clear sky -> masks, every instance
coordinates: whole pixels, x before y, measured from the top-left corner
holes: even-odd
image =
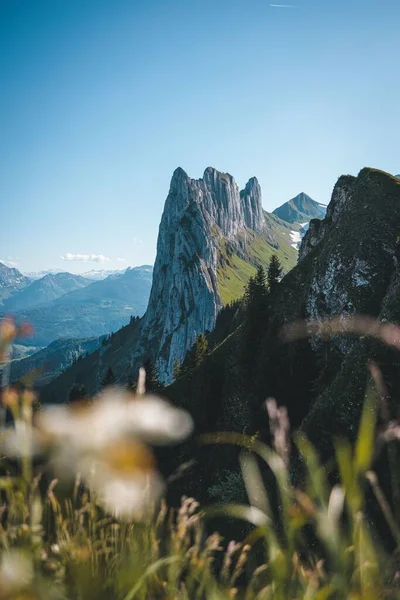
[[[328,202],[334,183],[342,173],[356,174],[363,166],[374,166],[395,173],[400,172],[399,137],[400,79],[399,74],[400,38],[400,0],[290,0],[291,8],[272,6],[266,0],[0,0],[0,198],[1,214],[0,259],[16,262],[22,271],[59,267],[73,272],[154,262],[159,221],[173,170],[180,165],[193,177],[201,177],[207,165],[231,173],[242,187],[253,174],[261,181],[264,208],[271,210],[303,190],[320,202]],[[73,255],[80,255],[81,261],[62,260]]]

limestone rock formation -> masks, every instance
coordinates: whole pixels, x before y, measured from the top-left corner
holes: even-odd
[[[136,354],[148,353],[155,359],[159,375],[165,381],[170,380],[175,359],[181,361],[199,333],[213,330],[217,314],[222,305],[218,288],[217,273],[220,243],[222,239],[239,248],[239,236],[253,233],[264,234],[269,240],[274,241],[272,229],[266,222],[262,207],[261,191],[257,178],[252,178],[241,193],[232,176],[209,167],[205,171],[202,179],[192,180],[180,167],[174,172],[160,225],[152,290],[142,329],[142,338]]]

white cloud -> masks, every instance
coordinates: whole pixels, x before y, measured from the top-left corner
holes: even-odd
[[[110,259],[101,254],[77,254],[67,253],[60,258],[65,261],[76,262],[91,262],[102,263],[110,260]]]
[[[119,258],[115,259],[119,262],[126,262],[126,259],[124,258],[117,257]]]
[[[3,259],[0,258],[0,262],[4,264],[6,266],[10,268],[16,268],[18,265],[19,264],[10,258],[12,257],[8,257],[7,260]]]

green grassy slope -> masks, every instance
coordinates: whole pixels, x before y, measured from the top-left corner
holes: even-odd
[[[220,252],[217,274],[218,287],[222,302],[225,305],[239,298],[243,295],[245,287],[250,277],[255,273],[257,264],[267,266],[272,255],[276,254],[280,260],[285,274],[295,266],[297,261],[297,250],[291,246],[292,242],[290,233],[298,227],[294,225],[289,225],[274,215],[265,212],[266,222],[272,230],[276,243],[276,248],[262,237],[248,230],[246,234],[241,236],[239,240],[239,250],[227,240],[221,240],[219,248]]]

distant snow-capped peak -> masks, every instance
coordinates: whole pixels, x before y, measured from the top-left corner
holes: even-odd
[[[35,280],[40,279],[50,274],[57,274],[65,271],[58,269],[46,269],[48,270],[43,270],[35,272],[24,272],[23,274],[30,279]]]

